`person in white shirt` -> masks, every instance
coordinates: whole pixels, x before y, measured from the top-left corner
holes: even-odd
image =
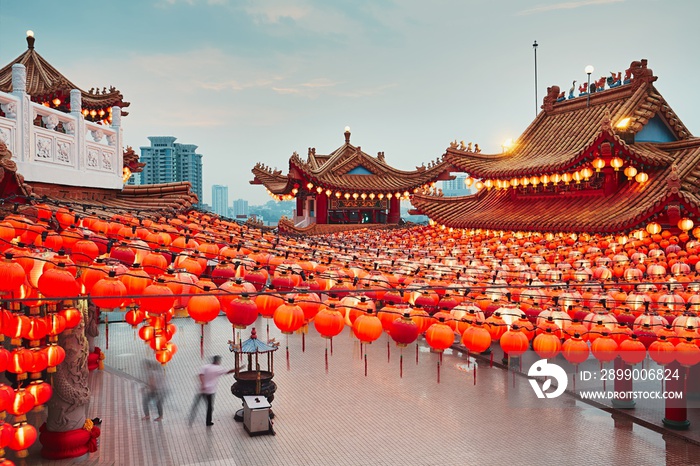
[[[201,368],[199,373],[200,385],[200,392],[195,399],[190,414],[190,425],[192,425],[197,407],[203,397],[206,401],[207,405],[206,422],[206,426],[213,426],[212,418],[213,414],[214,397],[218,383],[219,378],[223,375],[233,373],[235,369],[227,370],[221,366],[221,356],[216,355],[212,359],[212,363],[205,365]]]

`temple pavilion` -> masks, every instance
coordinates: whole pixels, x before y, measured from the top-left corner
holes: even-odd
[[[320,232],[319,225],[380,226],[400,223],[400,201],[409,199],[416,192],[426,190],[437,192],[433,184],[438,180],[452,179],[451,164],[442,158],[410,171],[403,171],[388,165],[383,152],[379,152],[376,157],[363,152],[360,146],[350,144],[351,131],[346,127],[344,144],[328,155],[319,155],[314,148],[309,148],[305,161],[295,151],[289,160],[289,169],[286,175],[280,170],[274,170],[260,163],[256,164],[252,171],[254,178],[250,184],[263,184],[274,198],[280,200],[296,200],[295,219],[279,224],[285,228],[305,233]]]
[[[633,61],[626,72],[602,78],[589,94],[585,88],[575,97],[572,89],[567,95],[557,86],[549,87],[540,113],[509,150],[502,154],[484,154],[471,152],[455,146],[447,149],[442,160],[469,174],[468,182],[473,182],[479,190],[474,195],[450,198],[418,193],[411,197],[416,211],[447,227],[560,232],[619,233],[652,225],[678,231],[692,229],[692,222],[683,221],[700,216],[700,138],[693,137],[654,85],[657,80],[645,60]]]

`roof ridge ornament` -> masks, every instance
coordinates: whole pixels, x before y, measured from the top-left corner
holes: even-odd
[[[678,172],[677,164],[674,162],[671,167],[671,172],[667,180],[667,185],[668,189],[672,194],[676,194],[680,191],[681,185],[681,181]]]
[[[28,49],[34,49],[35,40],[34,33],[32,30],[27,30],[26,34],[26,38],[28,46]]]

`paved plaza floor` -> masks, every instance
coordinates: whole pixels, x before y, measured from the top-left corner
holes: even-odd
[[[143,360],[154,355],[126,323],[110,324],[108,350],[103,332],[97,344],[106,351],[106,370],[90,373],[92,396],[88,415],[104,419],[98,451],[80,459],[60,461],[42,460],[35,446],[26,464],[59,465],[77,464],[92,465],[358,465],[507,465],[556,463],[562,465],[616,464],[621,465],[700,465],[700,447],[674,435],[659,433],[632,422],[628,417],[615,415],[581,402],[567,394],[555,399],[537,400],[527,380],[478,360],[476,386],[473,381],[474,360],[468,362],[465,353],[449,350],[444,355],[438,384],[437,379],[438,356],[420,344],[417,365],[415,344],[403,349],[403,378],[399,372],[400,351],[392,341],[388,357],[386,335],[367,347],[367,377],[358,341],[350,336],[349,328],[333,340],[333,351],[326,374],[324,358],[327,341],[310,328],[303,352],[301,334],[289,336],[289,370],[285,359],[285,336],[280,334],[270,321],[270,335],[281,343],[275,358],[274,435],[249,436],[232,415],[243,406],[230,392],[233,375],[221,377],[216,397],[213,427],[206,427],[203,406],[191,428],[186,419],[198,386],[197,370],[215,354],[223,355],[223,366],[233,368],[233,353],[229,352],[227,341],[232,338],[232,328],[223,315],[204,328],[204,362],[200,357],[200,327],[189,319],[177,319],[178,332],[173,339],[180,349],[165,369],[168,386],[164,422],[144,421],[141,402],[144,375]],[[266,338],[266,321],[260,318],[255,325],[262,340]]]

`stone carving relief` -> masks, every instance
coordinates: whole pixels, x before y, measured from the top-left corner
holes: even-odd
[[[17,106],[15,102],[10,102],[5,104],[1,104],[0,107],[5,114],[6,117],[10,119],[16,119],[17,115]]]
[[[99,151],[96,149],[90,148],[87,152],[87,165],[88,167],[97,168],[98,166],[98,157]]]
[[[63,127],[65,131],[65,133],[69,135],[73,135],[75,132],[75,126],[74,122],[70,121],[63,123]]]
[[[114,146],[116,143],[116,135],[112,134],[107,136],[107,142],[109,146]]]
[[[51,158],[51,148],[52,142],[50,138],[42,137],[37,135],[36,144],[36,151],[35,151],[37,159],[50,160]]]
[[[88,318],[88,307],[85,299],[77,302],[76,308],[81,311],[82,317],[79,325],[72,329],[63,331],[59,337],[59,343],[65,350],[66,356],[64,362],[58,366],[53,381],[54,392],[49,404],[48,417],[46,423],[49,430],[55,432],[63,432],[82,428],[85,422],[86,406],[89,400],[90,391],[88,385],[88,371],[87,367],[88,343],[85,334],[85,323]]]
[[[24,65],[18,66],[13,64],[12,71],[12,88],[14,92],[26,92],[26,68]]]
[[[58,117],[52,114],[47,116],[42,117],[42,119],[47,129],[51,130],[55,130],[55,129],[59,122]]]
[[[57,158],[56,156],[57,161],[67,164],[71,164],[70,156],[71,144],[67,142],[63,141],[58,141],[57,144]]]
[[[102,167],[103,169],[111,171],[112,169],[111,154],[107,152],[103,152],[101,153],[102,157]]]
[[[100,142],[104,136],[104,132],[101,130],[92,130],[91,133],[94,141],[96,142]]]

